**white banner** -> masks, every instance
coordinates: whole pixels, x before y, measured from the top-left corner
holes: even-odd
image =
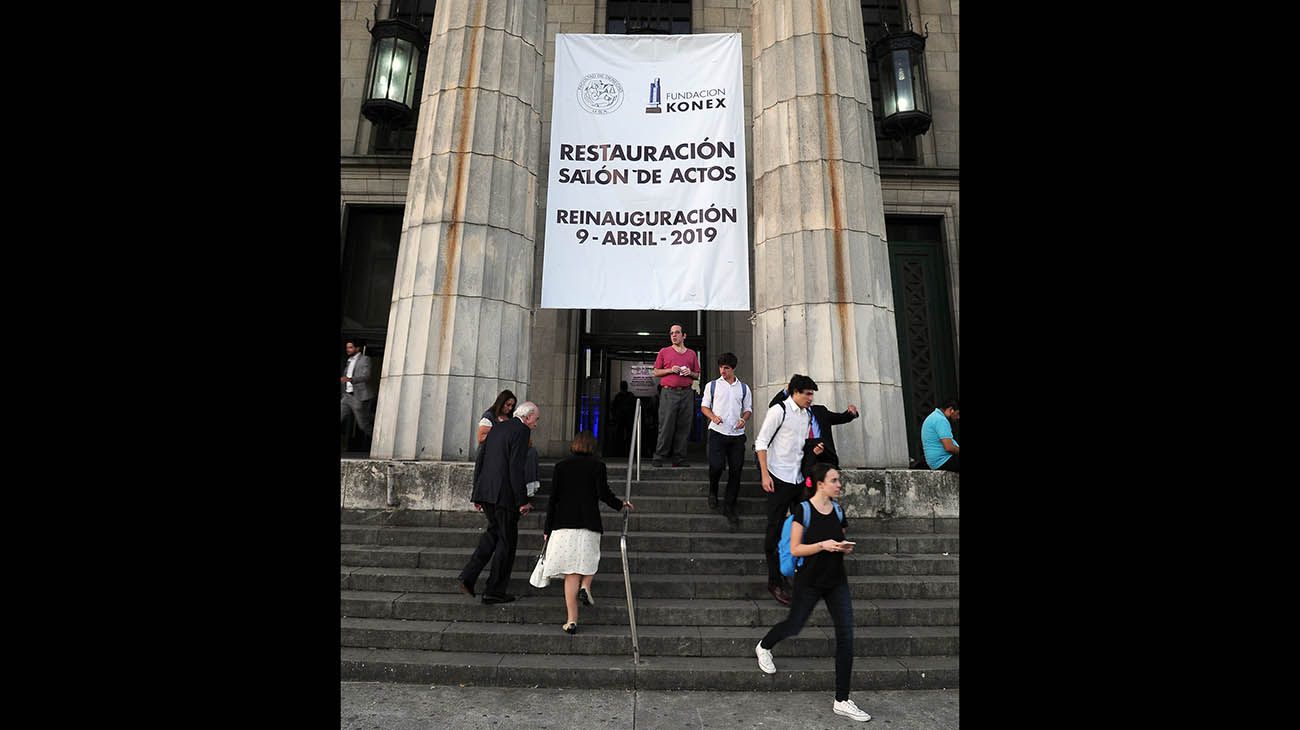
[[[741,37],[733,33],[665,36],[577,34],[557,34],[541,304],[543,308],[691,310],[749,310],[747,221]]]

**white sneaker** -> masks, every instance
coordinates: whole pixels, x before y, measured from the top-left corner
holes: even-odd
[[[774,674],[776,671],[773,661],[772,651],[762,648],[761,641],[757,644],[755,649],[759,664],[761,670],[768,674]]]
[[[847,700],[843,701],[835,701],[833,707],[834,713],[845,716],[857,721],[865,722],[871,720],[871,716],[866,712],[857,707],[852,700]]]

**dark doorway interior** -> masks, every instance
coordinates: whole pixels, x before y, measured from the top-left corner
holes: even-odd
[[[341,309],[339,353],[341,374],[347,359],[342,346],[347,339],[358,337],[365,341],[364,353],[372,358],[373,379],[376,386],[382,369],[389,311],[400,239],[403,208],[399,206],[349,206],[346,212],[340,258]],[[341,426],[341,447],[344,452],[369,454],[371,438],[357,427],[350,417]]]
[[[668,333],[672,324],[680,324],[687,335],[685,345],[696,351],[700,361],[703,379],[711,372],[704,346],[706,340],[705,319],[702,312],[691,311],[637,310],[583,310],[580,317],[577,408],[578,429],[594,431],[602,455],[608,458],[627,457],[628,444],[618,437],[627,432],[619,428],[611,414],[612,401],[620,389],[620,381],[628,380],[630,389],[642,405],[642,434],[641,449],[643,462],[652,459],[658,433],[658,412],[657,379],[647,374],[647,366],[652,366],[659,350],[670,344]],[[695,395],[694,418],[687,446],[688,459],[701,463],[704,456],[704,418],[699,412],[699,392]]]
[[[949,277],[940,217],[888,217],[886,223],[898,336],[909,455],[913,461],[922,458],[919,436],[921,422],[946,398],[958,396],[959,375],[951,313]],[[959,441],[958,424],[953,424],[954,435]]]

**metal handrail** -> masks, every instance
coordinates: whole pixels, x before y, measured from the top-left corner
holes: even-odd
[[[634,658],[634,665],[639,664],[639,645],[634,610],[627,553],[627,534],[630,516],[629,510],[624,509],[620,544],[624,579]],[[641,401],[637,399],[632,432],[632,440],[629,449],[624,501],[630,501],[633,465],[635,460],[638,482],[640,481]]]

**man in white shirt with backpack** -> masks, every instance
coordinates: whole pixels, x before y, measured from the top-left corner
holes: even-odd
[[[745,427],[752,413],[752,395],[748,386],[735,377],[734,370],[739,361],[733,353],[727,352],[718,357],[720,377],[705,386],[702,398],[701,413],[710,420],[708,439],[709,485],[708,502],[711,509],[718,508],[718,489],[724,461],[728,472],[728,482],[722,505],[724,515],[733,533],[739,525],[735,509],[739,492],[740,476],[744,458]]]
[[[804,486],[800,469],[805,439],[810,427],[812,402],[817,386],[808,375],[795,374],[789,384],[790,397],[770,407],[755,442],[755,449],[759,464],[763,491],[768,493],[766,510],[767,516],[764,550],[768,571],[768,590],[778,602],[784,605],[790,605],[791,592],[780,572],[779,559],[776,551],[785,517],[790,513],[790,508],[801,499]]]

